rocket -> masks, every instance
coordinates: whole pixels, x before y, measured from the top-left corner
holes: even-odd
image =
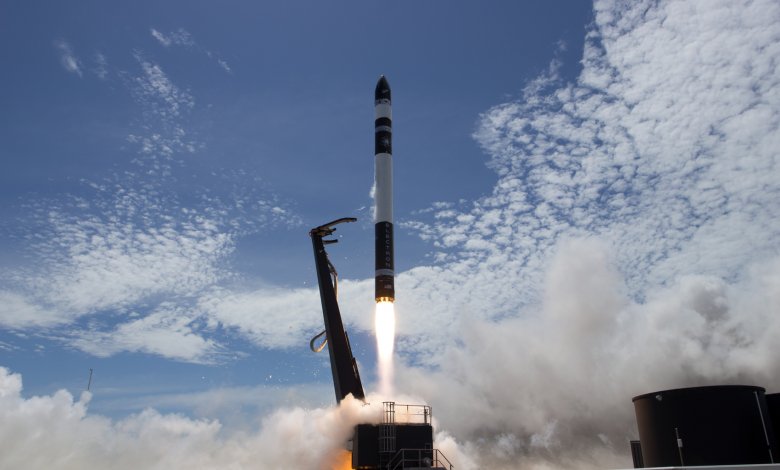
[[[388,301],[393,302],[395,298],[394,285],[394,253],[393,230],[392,159],[392,125],[391,92],[387,79],[382,75],[378,80],[375,91],[375,298],[376,302]]]

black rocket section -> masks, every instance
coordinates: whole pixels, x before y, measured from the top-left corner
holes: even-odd
[[[384,301],[393,301],[395,297],[394,288],[394,274],[392,274],[394,265],[393,240],[393,224],[390,222],[379,222],[375,224],[375,264],[377,273],[375,277],[375,299],[377,302]]]
[[[391,116],[385,116],[383,113],[375,117],[375,155],[383,153],[392,155],[392,120]],[[382,104],[391,105],[391,92],[389,84],[384,76],[381,76],[376,86],[375,93],[375,106]]]

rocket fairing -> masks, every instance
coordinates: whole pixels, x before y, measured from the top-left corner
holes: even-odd
[[[375,298],[376,302],[387,301],[393,302],[395,297],[394,286],[394,263],[392,175],[392,125],[391,92],[386,78],[382,75],[377,83],[375,91]]]

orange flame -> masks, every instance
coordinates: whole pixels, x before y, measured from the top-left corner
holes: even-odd
[[[331,459],[327,465],[323,467],[323,470],[352,470],[352,453],[344,449],[337,451],[336,455]]]

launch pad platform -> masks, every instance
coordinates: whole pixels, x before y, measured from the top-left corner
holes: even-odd
[[[433,447],[432,412],[430,406],[397,404],[393,402],[383,402],[383,416],[381,424],[361,424],[356,426],[353,440],[352,463],[353,469],[407,469],[443,469],[450,470],[454,468],[443,454]]]

